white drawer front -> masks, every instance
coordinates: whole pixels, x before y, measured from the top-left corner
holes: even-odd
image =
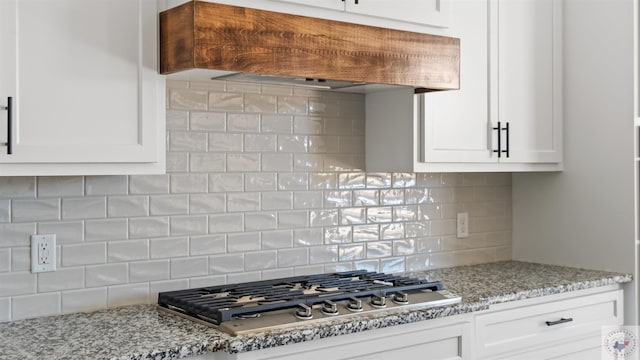
[[[547,347],[560,344],[569,339],[575,340],[599,334],[603,325],[619,325],[623,323],[622,310],[622,290],[537,304],[513,309],[492,312],[476,316],[476,347],[479,358],[509,353],[514,354],[543,346]],[[561,319],[572,319],[570,321],[548,326],[547,322],[554,322]]]

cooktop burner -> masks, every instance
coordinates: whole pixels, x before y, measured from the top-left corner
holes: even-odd
[[[460,298],[443,290],[443,284],[438,281],[432,282],[394,275],[363,271],[347,272],[313,275],[208,287],[160,293],[158,299],[159,306],[185,316],[218,326],[221,330],[234,334],[260,329],[279,327],[306,321],[331,318],[365,312],[411,306],[438,306],[460,302]]]

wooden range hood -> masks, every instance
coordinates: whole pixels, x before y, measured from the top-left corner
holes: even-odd
[[[319,79],[343,80],[350,82],[409,86],[425,91],[459,89],[460,39],[410,32],[273,12],[201,1],[192,1],[160,13],[160,43],[161,55],[160,66],[162,75],[193,69],[202,69]]]

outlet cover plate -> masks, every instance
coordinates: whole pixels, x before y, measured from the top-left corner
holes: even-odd
[[[31,269],[32,273],[47,272],[56,271],[57,254],[56,251],[56,234],[47,234],[45,235],[31,235]]]

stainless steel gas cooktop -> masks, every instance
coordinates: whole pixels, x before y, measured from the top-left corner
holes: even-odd
[[[376,312],[391,312],[412,308],[424,308],[454,304],[461,301],[461,297],[444,290],[441,281],[429,282],[417,279],[381,273],[361,271],[346,272],[293,277],[262,281],[207,287],[159,293],[158,304],[163,309],[218,328],[222,331],[235,335],[255,331],[289,327]]]

